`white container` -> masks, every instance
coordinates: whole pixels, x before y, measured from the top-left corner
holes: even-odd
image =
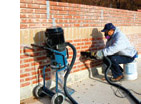
[[[133,80],[137,79],[138,75],[137,70],[137,63],[134,59],[134,61],[130,63],[124,64],[125,75],[125,79],[128,80]]]

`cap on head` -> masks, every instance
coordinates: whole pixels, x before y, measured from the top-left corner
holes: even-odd
[[[105,23],[105,26],[103,30],[100,31],[103,32],[113,29],[115,30],[116,27],[111,23],[107,23],[106,25]]]

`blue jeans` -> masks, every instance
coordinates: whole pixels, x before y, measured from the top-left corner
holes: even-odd
[[[112,64],[110,69],[111,69],[113,77],[114,78],[116,78],[124,74],[121,73],[124,71],[119,64],[124,64],[132,62],[134,59],[134,58],[129,57],[125,56],[113,55],[112,56],[108,56],[108,57],[111,61]],[[103,58],[103,62],[108,66],[109,65],[107,61],[104,59]]]

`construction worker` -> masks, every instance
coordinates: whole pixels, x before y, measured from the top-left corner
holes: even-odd
[[[100,32],[104,32],[105,34],[106,40],[107,38],[106,47],[103,49],[99,50],[95,53],[96,52],[91,52],[91,56],[95,56],[98,59],[103,59],[103,61],[106,61],[102,58],[105,56],[106,56],[110,59],[112,63],[111,68],[112,76],[111,81],[116,82],[116,81],[120,81],[124,77],[122,71],[123,73],[123,69],[121,68],[119,64],[124,64],[129,63],[133,61],[137,55],[137,51],[135,49],[131,44],[125,34],[123,33],[116,27],[111,23],[106,23],[104,29]],[[103,63],[108,63],[106,62],[105,62]]]

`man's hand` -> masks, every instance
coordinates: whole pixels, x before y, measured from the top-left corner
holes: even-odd
[[[100,50],[96,52],[95,55],[96,59],[103,59],[104,55],[103,56],[103,52],[104,51]]]

